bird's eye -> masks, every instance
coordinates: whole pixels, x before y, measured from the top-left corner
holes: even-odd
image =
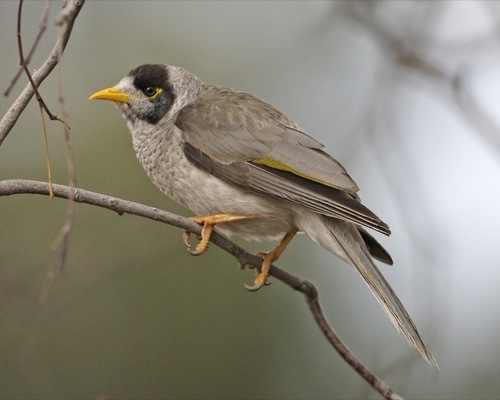
[[[145,89],[144,88],[144,93],[149,97],[154,97],[156,94],[157,96],[158,88],[151,86],[150,86]]]

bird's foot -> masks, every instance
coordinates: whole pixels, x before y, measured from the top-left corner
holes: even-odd
[[[266,286],[271,284],[271,282],[266,282],[270,274],[270,269],[271,265],[276,259],[272,260],[272,251],[270,252],[258,252],[256,255],[263,258],[263,261],[260,267],[255,267],[255,280],[253,285],[244,284],[244,287],[249,291],[256,291],[262,287]]]
[[[209,243],[216,224],[235,221],[250,218],[254,218],[254,216],[231,214],[214,214],[214,215],[190,217],[190,219],[199,224],[202,225],[201,238],[193,251],[189,242],[191,232],[185,230],[183,233],[183,241],[189,253],[195,256],[205,253],[208,249]]]
[[[261,267],[256,268],[256,277],[253,285],[249,285],[245,284],[245,288],[249,291],[256,291],[262,287],[271,284],[267,280],[269,276],[272,263],[278,260],[281,255],[290,242],[298,231],[299,230],[295,228],[284,236],[280,243],[276,248],[271,251],[267,253],[261,253],[256,254],[263,257],[263,261]]]

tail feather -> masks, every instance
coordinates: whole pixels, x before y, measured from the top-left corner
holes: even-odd
[[[322,216],[321,219],[329,234],[325,235],[317,231],[311,232],[305,227],[304,231],[323,247],[337,255],[355,267],[360,274],[383,309],[397,329],[402,332],[409,343],[418,350],[425,360],[432,364],[437,366],[436,360],[421,336],[408,313],[395,293],[371,259],[369,251],[355,225],[351,223],[337,219]]]

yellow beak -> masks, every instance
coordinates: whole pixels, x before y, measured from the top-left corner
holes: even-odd
[[[104,100],[108,100],[118,102],[129,103],[131,97],[129,94],[121,92],[117,87],[112,87],[97,92],[88,98],[92,100],[95,99]]]

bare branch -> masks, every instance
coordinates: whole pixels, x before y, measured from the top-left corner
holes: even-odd
[[[70,0],[57,16],[55,24],[61,27],[60,34],[53,49],[46,60],[42,65],[32,76],[34,86],[39,87],[41,82],[50,74],[59,61],[60,55],[65,48],[70,37],[74,22],[83,5],[86,0]],[[19,117],[35,93],[33,86],[30,82],[5,114],[0,122],[0,145],[1,145],[17,121]]]
[[[338,336],[326,318],[319,300],[319,292],[313,283],[303,278],[290,273],[273,265],[271,269],[271,275],[304,295],[311,312],[319,328],[332,346],[350,366],[354,368],[380,395],[387,399],[396,400],[403,399],[393,389],[368,369],[349,349]],[[191,232],[199,235],[201,231],[201,226],[189,219],[156,208],[106,195],[68,186],[53,184],[53,192],[55,197],[67,199],[72,197],[74,201],[104,208],[114,211],[120,215],[129,214],[143,217],[168,224]],[[44,182],[17,179],[0,181],[0,196],[6,196],[18,194],[32,194],[49,195],[49,184]],[[210,239],[213,243],[236,258],[239,263],[244,266],[261,267],[262,258],[249,253],[229,240],[215,232]]]
[[[393,389],[386,383],[370,371],[354,354],[342,341],[326,318],[319,300],[319,294],[315,286],[309,281],[299,278],[303,280],[303,286],[295,289],[303,292],[312,314],[318,326],[329,342],[345,361],[378,392],[385,398],[393,400],[402,399],[402,397],[393,391]],[[272,275],[279,279],[274,272]],[[290,286],[289,282],[284,282],[286,283]]]

